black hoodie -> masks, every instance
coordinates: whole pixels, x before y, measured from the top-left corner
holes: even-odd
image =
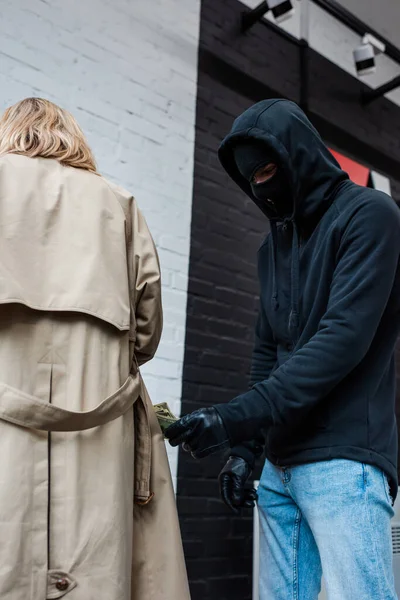
[[[259,251],[260,309],[251,371],[252,389],[228,404],[216,406],[228,431],[234,453],[249,459],[248,449],[236,446],[247,440],[265,438],[266,457],[274,464],[284,466],[338,458],[355,460],[379,466],[389,476],[393,497],[397,492],[397,431],[395,413],[395,372],[394,349],[400,325],[400,211],[392,199],[383,193],[356,185],[349,180],[301,109],[293,103],[285,100],[270,100],[257,103],[236,119],[230,133],[221,144],[219,155],[222,165],[231,177],[256,203],[271,222],[271,231]],[[249,182],[239,174],[233,155],[233,147],[248,137],[263,141],[288,179],[292,192],[293,216],[281,220],[270,207],[253,196]]]

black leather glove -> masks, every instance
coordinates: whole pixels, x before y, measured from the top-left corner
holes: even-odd
[[[219,476],[220,492],[222,500],[235,514],[239,514],[242,508],[253,508],[257,499],[257,493],[255,489],[245,489],[246,483],[252,471],[250,465],[242,457],[231,456],[222,470]]]
[[[165,436],[173,447],[177,446],[181,443],[186,451],[191,453],[194,458],[202,458],[225,449],[230,446],[228,435],[221,417],[214,407],[198,410],[182,418],[168,428],[165,432]]]

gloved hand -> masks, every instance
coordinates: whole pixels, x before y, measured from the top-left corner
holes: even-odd
[[[252,471],[251,467],[243,458],[239,457],[231,456],[222,470],[219,476],[220,492],[222,500],[235,514],[239,514],[241,508],[253,508],[257,499],[257,493],[255,489],[245,489],[245,485]]]
[[[230,446],[228,435],[221,417],[214,407],[197,410],[181,419],[169,427],[165,432],[165,436],[173,447],[177,446],[181,443],[186,451],[191,453],[194,458],[203,458],[211,454],[224,450]]]

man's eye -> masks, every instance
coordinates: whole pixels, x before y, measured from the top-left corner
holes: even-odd
[[[256,180],[264,177],[268,177],[270,175],[274,172],[274,167],[272,166],[266,166],[258,171],[253,177],[253,181],[257,181]]]

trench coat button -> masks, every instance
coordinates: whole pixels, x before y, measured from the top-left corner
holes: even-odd
[[[68,589],[69,585],[69,583],[67,579],[65,578],[61,578],[57,580],[56,584],[56,588],[60,591],[65,591]]]

